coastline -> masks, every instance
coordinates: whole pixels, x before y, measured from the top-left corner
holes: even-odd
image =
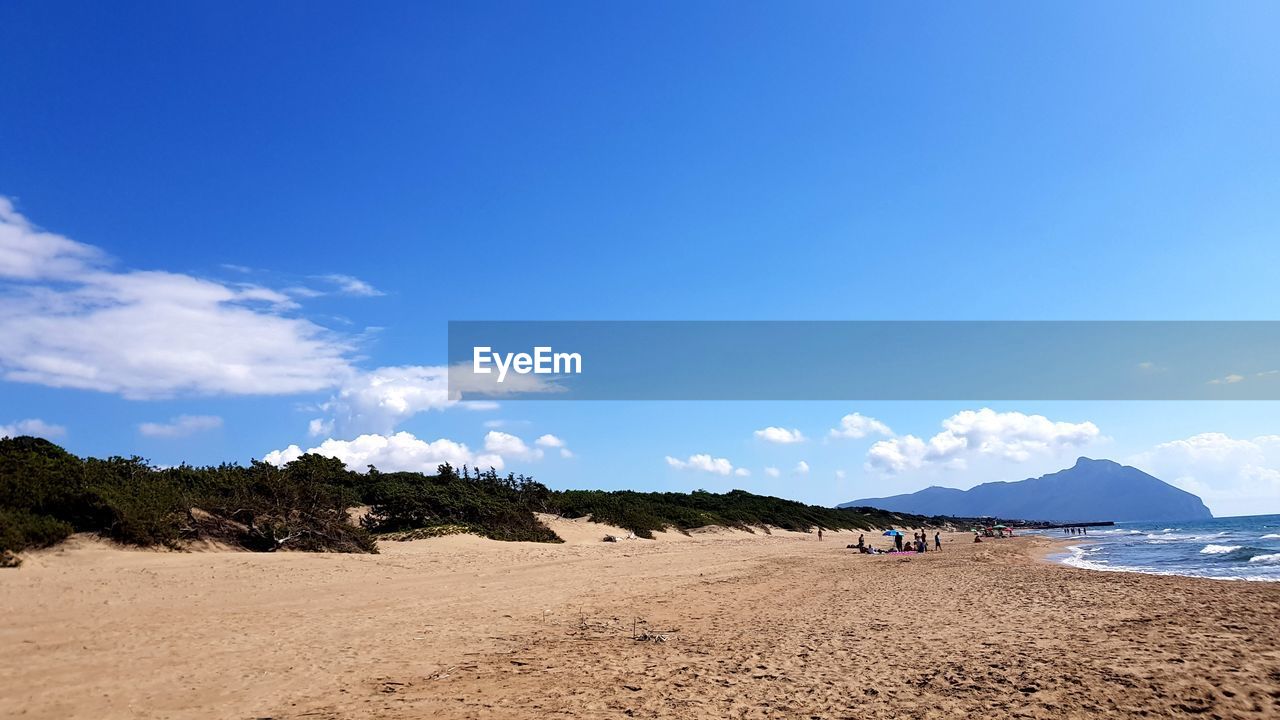
[[[1211,583],[1192,578],[1084,571],[1045,559],[1060,543],[1033,535],[974,544],[966,532],[947,535],[943,552],[916,556],[864,556],[844,548],[857,534],[831,532],[823,543],[806,533],[751,534],[725,530],[604,544],[605,525],[561,520],[565,544],[500,543],[466,535],[384,544],[382,555],[136,552],[78,539],[64,548],[32,553],[25,564],[0,578],[0,716],[25,718],[378,717],[773,717],[1024,716],[1216,713],[1220,717],[1263,717],[1280,713],[1279,586],[1271,583]]]

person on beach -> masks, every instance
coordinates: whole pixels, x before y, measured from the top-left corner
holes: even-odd
[[[935,532],[934,541],[934,547],[935,551],[941,551],[941,545],[940,532]]]
[[[894,536],[895,545],[896,551],[902,551],[903,547],[903,535],[900,533]]]
[[[817,530],[817,535],[818,541],[822,541],[823,537],[823,529],[819,526]]]
[[[857,544],[856,546],[861,550],[865,545],[864,534],[860,533]]]

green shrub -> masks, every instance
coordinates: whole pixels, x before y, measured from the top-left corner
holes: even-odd
[[[347,510],[358,502],[356,494],[346,483],[349,479],[340,461],[336,465],[342,477],[332,475],[333,465],[315,462],[318,456],[305,455],[281,468],[255,460],[248,469],[230,473],[233,482],[221,484],[217,493],[206,494],[204,507],[245,527],[238,539],[241,546],[258,551],[292,550],[377,553],[376,544],[367,529],[349,524]],[[336,479],[345,484],[333,484]]]
[[[67,523],[45,515],[38,515],[22,509],[0,508],[0,554],[51,546],[65,539],[73,532],[73,528]]]
[[[90,459],[84,464],[89,493],[96,502],[105,525],[99,529],[105,535],[120,542],[142,546],[162,545],[175,548],[181,536],[191,505],[189,495],[183,487],[172,482],[163,474],[152,469],[140,458],[115,457],[105,460]]]
[[[447,464],[439,467],[436,475],[428,476],[417,473],[369,473],[362,488],[362,498],[371,506],[364,525],[375,532],[384,533],[446,525],[462,525],[471,528],[473,532],[492,539],[510,541],[561,542],[560,538],[533,515],[534,509],[542,507],[550,493],[545,487],[527,478],[512,475],[502,478],[491,471],[472,478],[469,469],[461,477]]]
[[[0,508],[11,508],[27,510],[35,514],[51,516],[68,523],[78,530],[96,530],[102,520],[100,509],[86,488],[83,461],[47,440],[24,436],[15,438],[0,438]]]

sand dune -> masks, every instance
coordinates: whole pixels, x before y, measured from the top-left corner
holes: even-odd
[[[1280,586],[1082,571],[1036,560],[1050,541],[1030,538],[971,544],[965,536],[952,537],[945,552],[907,558],[858,556],[843,548],[856,534],[832,532],[824,543],[800,533],[667,535],[654,541],[598,542],[612,528],[555,520],[566,545],[498,543],[467,536],[384,544],[381,556],[133,552],[86,539],[29,556],[24,567],[0,574],[0,718],[512,718],[516,717],[859,718],[1178,716],[1280,718]]]

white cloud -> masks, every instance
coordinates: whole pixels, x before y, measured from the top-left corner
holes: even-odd
[[[312,437],[318,437],[333,434],[335,422],[331,419],[327,420],[322,418],[314,418],[309,421],[308,428],[308,435]]]
[[[562,439],[552,434],[544,434],[535,440],[534,444],[540,447],[557,449],[562,458],[573,458],[573,454]]]
[[[774,478],[778,478],[782,472],[776,467],[764,467],[764,473],[768,476]]]
[[[66,435],[66,430],[64,426],[48,423],[40,419],[31,418],[21,420],[5,425],[0,425],[0,437],[34,436],[49,439],[59,438]]]
[[[739,467],[734,470],[734,475],[740,477],[747,477],[751,475],[750,471],[748,469]]]
[[[367,371],[353,372],[346,376],[335,394],[319,407],[335,425],[339,434],[372,433],[389,434],[401,423],[419,413],[456,408],[481,411],[491,411],[499,407],[496,402],[488,400],[460,400],[467,390],[458,387],[450,388],[449,369],[444,366],[410,366],[382,367]],[[506,391],[516,393],[557,392],[563,389],[542,377],[521,375],[508,378],[502,387],[485,385],[482,389],[486,392]],[[484,426],[494,428],[527,422],[488,421]],[[469,376],[464,372],[462,376],[466,382]]]
[[[830,438],[860,439],[872,434],[892,436],[893,432],[886,424],[874,418],[868,417],[855,412],[844,416],[841,420],[839,427],[831,429],[829,433]]]
[[[802,460],[797,463],[797,464],[792,471],[793,474],[801,475],[810,473],[810,466],[806,461]]]
[[[708,454],[697,454],[690,456],[686,461],[667,455],[665,459],[669,466],[682,470],[693,470],[727,476],[734,472],[734,465],[726,458],[714,458]]]
[[[803,442],[805,438],[799,429],[789,429],[781,427],[770,426],[754,432],[756,438],[767,442],[781,444],[791,444]]]
[[[348,295],[366,297],[381,296],[385,294],[368,283],[352,276],[341,274],[326,274],[317,278],[332,283],[337,286],[338,292]]]
[[[1232,373],[1222,378],[1215,379],[1208,381],[1208,384],[1218,385],[1225,384],[1235,384],[1244,381],[1245,377],[1241,375]]]
[[[352,371],[348,359],[353,347],[348,340],[308,320],[286,314],[295,304],[286,294],[257,285],[222,283],[177,273],[113,269],[102,250],[35,227],[0,196],[0,279],[7,280],[0,289],[0,372],[6,380],[116,393],[131,398],[152,398],[186,394],[291,394],[325,389]]]
[[[1216,514],[1237,515],[1280,512],[1280,436],[1261,436],[1250,439],[1234,438],[1224,433],[1208,432],[1182,439],[1159,444],[1147,451],[1131,457],[1126,462],[1200,496]]]
[[[223,422],[221,417],[204,415],[182,415],[171,419],[168,423],[143,422],[139,426],[139,430],[142,435],[149,437],[184,437],[199,432],[218,428],[222,426]]]
[[[474,400],[470,401],[462,401],[458,404],[464,409],[474,411],[490,411],[498,409],[500,406],[497,402],[485,400]]]
[[[846,477],[846,472],[840,468],[835,471],[835,478],[838,480],[844,480]]]
[[[28,281],[73,279],[106,263],[106,256],[98,249],[37,228],[18,212],[8,198],[0,196],[0,277]]]
[[[530,448],[520,437],[504,432],[491,430],[485,435],[484,446],[487,451],[511,458],[528,460],[539,459],[543,456],[543,450],[539,448]]]
[[[943,421],[943,431],[926,441],[912,435],[877,441],[868,452],[866,464],[868,469],[891,473],[931,466],[962,468],[970,456],[989,456],[1022,463],[1036,455],[1051,455],[1061,450],[1083,446],[1100,438],[1100,431],[1092,422],[1072,423],[1051,421],[1042,415],[1028,415],[1018,412],[999,413],[987,408],[963,411]]]
[[[456,401],[449,398],[446,368],[441,366],[391,366],[353,374],[347,377],[333,397],[320,408],[330,414],[329,424],[336,425],[341,434],[358,433],[388,434],[400,423],[421,412],[444,409],[455,405]]]
[[[340,459],[351,469],[363,472],[369,464],[383,471],[412,471],[434,473],[439,464],[448,463],[457,468],[467,465],[480,468],[503,469],[505,463],[501,456],[490,453],[474,454],[465,444],[446,439],[424,441],[407,432],[400,432],[392,435],[364,434],[352,440],[327,439],[319,445],[304,451],[297,445],[267,453],[262,460],[275,465],[283,465],[308,452]]]

